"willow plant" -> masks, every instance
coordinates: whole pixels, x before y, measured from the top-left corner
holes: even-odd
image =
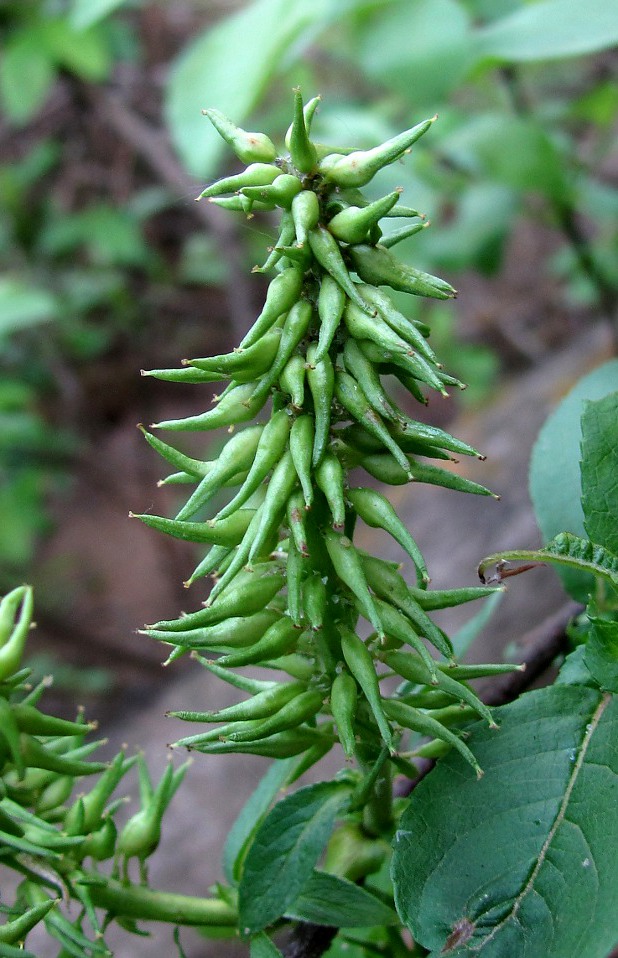
[[[383,167],[401,160],[432,126],[435,116],[368,151],[325,146],[310,139],[318,96],[305,104],[295,90],[293,119],[281,154],[266,135],[242,131],[215,109],[203,111],[247,168],[208,186],[198,198],[249,216],[258,211],[280,211],[279,234],[259,272],[273,272],[263,309],[237,348],[227,354],[187,360],[182,368],[151,370],[146,375],[218,389],[213,407],[202,413],[150,427],[171,432],[228,430],[217,458],[197,460],[144,429],[145,438],[175,470],[164,482],[195,487],[175,518],[139,515],[148,526],[184,540],[211,546],[186,583],[215,582],[198,610],[144,627],[144,633],[169,648],[168,663],[190,652],[206,670],[245,694],[240,702],[218,711],[175,711],[177,718],[209,727],[175,743],[194,752],[255,754],[277,759],[227,839],[223,860],[226,883],[207,899],[149,889],[146,863],[158,845],[164,813],[186,770],[169,765],[158,785],[152,785],[144,760],[119,754],[108,766],[85,759],[96,746],[83,741],[89,725],[52,719],[35,708],[44,688],[29,689],[20,661],[32,613],[32,592],[23,586],[6,596],[0,607],[0,763],[0,847],[4,862],[24,876],[15,906],[0,929],[0,952],[11,956],[40,919],[62,944],[62,956],[107,953],[102,934],[114,918],[132,932],[141,918],[200,926],[215,935],[234,928],[250,942],[252,958],[271,958],[279,953],[269,936],[290,921],[345,928],[376,926],[360,943],[364,954],[409,955],[393,909],[387,862],[401,804],[393,801],[392,774],[417,775],[414,758],[458,750],[477,776],[483,774],[459,726],[479,716],[493,727],[492,716],[467,681],[513,667],[456,664],[452,644],[430,613],[490,595],[490,586],[432,590],[422,553],[390,503],[362,474],[389,485],[424,482],[467,493],[491,496],[487,489],[438,464],[458,455],[484,457],[464,441],[406,414],[388,391],[383,377],[393,378],[423,407],[428,390],[443,394],[462,385],[444,370],[429,342],[429,327],[400,313],[383,287],[443,301],[456,295],[450,283],[399,262],[391,250],[425,228],[421,214],[402,203],[398,189],[371,203],[361,191]],[[358,521],[390,535],[412,565],[413,586],[400,573],[400,564],[368,554],[354,541]],[[346,757],[345,769],[335,780],[304,786],[268,808],[280,789],[293,783],[338,743]],[[113,821],[120,801],[111,797],[134,762],[138,763],[141,807],[120,830]],[[102,770],[94,788],[70,799],[76,781]],[[49,903],[57,897],[81,902],[76,919]],[[272,671],[273,679],[257,679],[243,670],[257,665]],[[382,220],[404,219],[406,225],[382,235]],[[138,864],[137,882],[129,874],[132,860]]]

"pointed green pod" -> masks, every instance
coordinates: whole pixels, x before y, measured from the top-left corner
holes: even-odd
[[[287,597],[287,611],[294,626],[299,629],[302,627],[303,612],[302,603],[302,585],[306,569],[305,557],[298,548],[293,537],[291,537],[288,546],[286,569]]]
[[[219,491],[224,483],[237,473],[248,470],[253,462],[264,427],[260,425],[254,425],[232,435],[221,451],[212,470],[204,477],[186,503],[180,510],[175,518],[181,520],[189,519]]]
[[[197,579],[205,577],[212,574],[216,575],[220,565],[228,556],[231,552],[231,548],[223,545],[214,545],[208,552],[200,563],[196,567],[192,574],[183,584],[187,588],[194,583]]]
[[[297,490],[290,495],[286,507],[287,523],[295,545],[301,556],[305,557],[309,555],[305,519],[306,511],[304,507],[304,499],[301,491]]]
[[[281,732],[296,728],[315,716],[321,707],[323,698],[322,694],[316,690],[307,690],[297,694],[274,714],[263,720],[257,730],[255,729],[230,733],[226,738],[232,742],[256,741]]]
[[[503,592],[505,588],[487,587],[467,587],[450,590],[421,590],[410,588],[411,595],[425,611],[433,611],[441,609],[454,607],[475,600],[488,597],[496,592]]]
[[[277,682],[258,680],[244,675],[239,675],[228,670],[220,666],[213,660],[202,657],[198,654],[194,653],[192,657],[212,674],[234,687],[253,695],[257,694],[269,688],[273,688],[278,684]]]
[[[436,678],[436,664],[419,635],[415,627],[405,615],[388,602],[378,598],[374,598],[374,602],[388,640],[395,640],[396,644],[407,644],[415,650],[427,673],[430,677],[430,682],[435,684]]]
[[[319,362],[328,352],[342,320],[343,313],[347,300],[344,290],[328,273],[321,280],[317,306],[320,323],[318,343],[314,358],[314,362]]]
[[[399,675],[409,681],[419,684],[433,685],[469,705],[495,729],[496,725],[489,709],[468,686],[438,670],[432,675],[424,664],[417,656],[399,652],[386,652],[381,657],[385,663]]]
[[[348,671],[342,671],[335,678],[331,687],[330,700],[331,712],[336,724],[338,737],[346,758],[354,759],[356,745],[354,729],[354,721],[358,700],[358,687],[356,681]]]
[[[430,226],[430,222],[427,221],[419,224],[411,224],[394,231],[386,236],[382,236],[379,241],[379,245],[386,249],[390,249],[399,243],[413,236]]]
[[[323,579],[319,573],[314,573],[305,580],[303,587],[302,602],[306,620],[313,631],[320,631],[323,627],[327,609],[327,596],[326,587]]]
[[[209,723],[245,721],[269,717],[307,688],[302,682],[289,682],[279,683],[254,695],[250,698],[241,702],[214,712],[171,711],[166,715],[186,721],[203,722]]]
[[[313,342],[307,349],[307,378],[314,405],[315,429],[312,462],[314,466],[318,465],[326,450],[330,433],[332,403],[334,394],[335,374],[333,365],[328,355],[324,355],[321,360],[315,360],[317,348]]]
[[[87,762],[71,757],[70,753],[66,755],[57,754],[30,735],[22,734],[20,738],[20,745],[24,765],[29,768],[43,769],[65,775],[77,776],[94,774],[103,771],[107,768],[107,764],[103,762]]]
[[[262,133],[248,132],[237,126],[216,108],[202,109],[202,114],[207,116],[219,134],[231,147],[241,161],[247,164],[257,162],[270,163],[276,158],[277,152],[274,145],[267,135]]]
[[[246,214],[248,219],[254,215],[254,212],[266,212],[273,211],[276,207],[275,201],[267,201],[253,200],[239,193],[232,196],[218,197],[209,197],[209,203],[213,204],[227,211],[238,212],[242,212]]]
[[[204,522],[191,522],[174,520],[148,514],[139,514],[129,513],[130,518],[137,518],[149,527],[186,541],[224,545],[232,547],[238,544],[242,539],[255,513],[254,509],[243,509],[237,511],[230,517],[224,520]]]
[[[329,221],[327,228],[337,240],[350,244],[356,244],[361,243],[366,239],[368,234],[398,201],[402,190],[398,189],[375,201],[363,207],[351,206],[339,212]]]
[[[299,298],[289,310],[281,331],[281,337],[276,357],[270,369],[259,381],[252,398],[255,402],[267,395],[270,388],[278,379],[286,364],[308,332],[313,316],[313,305],[307,300]]]
[[[405,470],[394,457],[389,453],[382,453],[362,456],[359,463],[365,470],[371,476],[379,481],[388,485],[403,485],[413,480],[410,470],[410,463]]]
[[[475,769],[478,779],[482,776],[483,772],[471,750],[467,747],[460,737],[448,729],[434,718],[427,714],[409,705],[394,699],[384,699],[383,703],[384,711],[388,717],[402,727],[410,729],[422,735],[438,739],[447,743],[457,749],[465,759]]]
[[[360,687],[371,709],[383,739],[390,751],[394,751],[395,747],[392,732],[383,709],[378,680],[372,657],[362,640],[350,629],[340,624],[338,627],[343,655],[350,672]]]
[[[344,471],[338,458],[330,452],[326,452],[320,463],[315,468],[315,480],[318,486],[325,496],[331,512],[333,529],[337,531],[342,531],[345,525]]]
[[[211,591],[208,602],[212,603],[217,597],[222,592],[229,586],[230,582],[238,576],[243,567],[247,564],[251,547],[256,533],[262,520],[262,507],[259,505],[243,537],[229,563],[221,570],[216,582]]]
[[[303,408],[305,393],[305,359],[299,352],[291,356],[282,370],[279,379],[279,385],[282,390],[290,396],[291,404],[293,410],[299,411]]]
[[[314,418],[307,414],[298,417],[292,425],[290,433],[290,451],[293,463],[303,491],[305,505],[307,509],[311,507],[313,500],[313,485],[311,471],[312,459],[315,436]]]
[[[229,740],[213,742],[202,747],[197,747],[196,750],[209,754],[232,754],[237,753],[257,755],[270,758],[290,758],[318,746],[317,756],[323,755],[333,743],[333,739],[326,736],[322,731],[308,727],[303,727],[272,734],[267,737],[251,741],[238,742]]]
[[[268,288],[263,309],[253,325],[241,342],[241,347],[247,348],[258,342],[282,314],[288,312],[299,297],[301,292],[303,279],[303,271],[295,267],[288,267],[276,276],[271,282]]]
[[[335,394],[338,400],[356,421],[362,424],[366,430],[380,439],[393,456],[404,471],[412,478],[408,460],[391,436],[383,422],[371,407],[356,380],[346,372],[338,370],[335,377]]]
[[[365,577],[360,556],[349,538],[327,528],[324,534],[324,539],[329,556],[338,577],[357,598],[362,613],[371,623],[382,638],[384,630]]]
[[[250,164],[245,170],[240,173],[220,179],[204,189],[198,197],[198,199],[223,196],[223,194],[236,192],[245,187],[255,186],[262,187],[271,184],[282,173],[278,166],[258,162]]]
[[[341,159],[325,172],[325,178],[338,186],[345,188],[363,186],[370,182],[379,170],[399,159],[431,126],[438,116],[434,116],[401,133],[375,148],[365,151],[357,151]]]
[[[395,510],[386,497],[376,490],[358,487],[348,491],[348,497],[353,507],[362,520],[368,525],[374,528],[381,528],[388,532],[401,546],[411,558],[416,568],[419,582],[428,583],[429,577],[425,562],[418,546],[398,516]]]
[[[292,243],[295,237],[295,230],[291,212],[285,210],[281,216],[280,227],[280,231],[277,240],[272,247],[268,247],[269,251],[269,255],[264,263],[261,267],[255,265],[252,269],[252,273],[263,273],[275,267],[281,258],[282,254],[278,250],[279,247],[285,247]]]
[[[321,96],[317,95],[308,101],[303,108],[303,113],[305,128],[308,136],[309,135],[312,123],[315,113],[321,102]],[[285,142],[286,149],[290,150],[291,139],[293,128],[293,124],[290,124],[286,133],[284,142]]]
[[[33,594],[31,586],[19,587],[4,597],[3,602],[0,637],[0,681],[7,679],[19,668],[31,624],[33,611]],[[21,608],[17,617],[20,604]]]
[[[360,348],[356,340],[350,337],[346,341],[343,354],[347,371],[355,378],[366,398],[376,413],[392,421],[396,421],[397,415],[392,403],[382,386],[376,366],[368,360]]]
[[[299,89],[294,89],[294,114],[289,136],[289,150],[292,163],[299,172],[306,174],[313,172],[317,165],[317,154],[314,146],[310,140],[304,114],[302,97]]]
[[[195,384],[221,381],[228,378],[222,374],[205,370],[193,368],[185,368],[175,369],[171,369],[162,369],[140,370],[142,376],[155,378],[162,381]]]
[[[218,661],[219,665],[231,668],[252,664],[258,664],[272,658],[277,658],[295,649],[300,633],[298,628],[288,616],[283,616],[268,629],[259,641],[250,648],[220,657]]]
[[[257,385],[254,381],[249,383],[234,385],[220,400],[214,409],[209,410],[202,414],[177,420],[170,420],[152,424],[151,428],[166,429],[173,431],[199,431],[227,427],[245,422],[255,417],[265,403],[267,397],[260,397],[254,401],[253,396]]]
[[[206,649],[214,651],[226,651],[250,646],[261,638],[270,626],[280,619],[281,614],[274,609],[264,609],[252,615],[229,618],[214,624],[179,632],[151,629],[140,630],[140,634],[144,634],[157,641],[165,642],[171,645],[178,645],[186,649]]]
[[[437,361],[436,355],[416,326],[395,308],[388,294],[381,290],[367,284],[360,284],[358,289],[371,306],[375,307],[379,315],[403,341],[419,352],[426,360],[435,365]]]
[[[244,373],[247,377],[256,378],[269,368],[277,352],[281,335],[281,328],[275,328],[270,330],[261,337],[259,342],[248,348],[239,348],[230,353],[188,360],[190,364],[200,370],[215,372],[221,374],[223,378],[233,378],[239,382],[244,380],[236,378]]]
[[[218,513],[217,521],[230,517],[242,506],[259,487],[270,471],[280,459],[286,447],[290,430],[291,423],[290,418],[285,410],[278,410],[264,427],[258,443],[252,465],[241,488],[231,501]]]
[[[373,310],[363,300],[351,278],[337,242],[325,227],[319,226],[308,232],[308,240],[312,252],[320,266],[339,284],[349,298],[363,311],[373,315]]]
[[[320,209],[318,197],[314,191],[310,190],[304,190],[296,195],[293,200],[291,206],[291,211],[295,228],[296,241],[301,247],[306,244],[309,231],[317,227],[320,217]]]
[[[348,252],[352,266],[363,282],[374,286],[387,285],[396,290],[416,295],[444,300],[456,297],[456,291],[450,284],[443,280],[402,263],[383,247],[360,244],[349,247]]]
[[[272,201],[278,206],[286,210],[291,208],[293,199],[302,189],[302,184],[298,177],[292,174],[280,174],[270,185],[264,186],[255,186],[243,187],[241,191],[243,195],[253,200],[259,200]]]
[[[184,632],[221,622],[229,618],[252,615],[263,610],[274,598],[286,582],[283,574],[265,576],[243,584],[237,588],[229,589],[212,605],[173,620],[162,620],[144,628],[165,631]]]
[[[214,467],[217,461],[203,461],[192,458],[182,453],[150,433],[140,424],[138,426],[144,437],[151,447],[161,455],[165,460],[176,468],[196,479],[200,479],[207,475]]]
[[[47,898],[47,900],[33,906],[11,921],[0,925],[0,945],[16,945],[24,940],[29,931],[33,929],[49,912],[58,903],[56,898]],[[13,949],[5,951],[6,955],[13,954]],[[19,951],[15,950],[15,954],[19,954]]]
[[[249,553],[249,561],[258,556],[266,541],[278,528],[284,513],[287,501],[297,481],[291,455],[289,450],[284,453],[272,474],[261,510],[262,517]]]

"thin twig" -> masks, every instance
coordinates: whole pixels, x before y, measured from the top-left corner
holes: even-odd
[[[133,148],[159,179],[179,197],[194,196],[197,189],[195,182],[183,169],[173,152],[165,136],[132,110],[120,96],[101,86],[80,84],[79,88],[103,120],[113,129],[116,134]],[[191,214],[216,235],[218,246],[230,269],[231,278],[226,287],[229,315],[235,339],[241,339],[254,317],[249,290],[246,283],[241,280],[244,270],[235,227],[230,218],[212,204],[191,202]]]

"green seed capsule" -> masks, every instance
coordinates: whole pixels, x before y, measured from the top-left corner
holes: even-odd
[[[252,615],[228,618],[212,625],[192,629],[181,632],[152,629],[142,630],[141,634],[147,634],[150,638],[187,649],[207,649],[213,651],[231,651],[237,648],[246,648],[260,639],[271,625],[281,618],[280,612],[270,609],[264,609]]]
[[[423,590],[409,589],[412,595],[425,611],[433,611],[439,609],[454,607],[468,602],[487,597],[497,592],[502,592],[505,588],[485,587],[468,587],[452,590]]]
[[[342,319],[343,313],[347,300],[346,294],[342,288],[328,273],[321,280],[318,298],[318,312],[320,323],[318,344],[315,354],[314,361],[319,362],[328,352]]]
[[[282,390],[290,396],[292,409],[299,411],[303,408],[305,393],[305,359],[301,354],[297,353],[290,357],[283,369],[279,379],[279,385]]]
[[[6,680],[19,668],[32,619],[33,609],[33,595],[31,587],[20,587],[4,597],[3,602],[0,636],[0,681]],[[21,602],[21,609],[16,622],[15,616]]]
[[[271,386],[276,382],[287,363],[308,331],[313,317],[313,307],[309,301],[300,298],[289,310],[282,329],[280,342],[276,357],[268,373],[264,375],[258,384],[253,397],[253,401],[257,401],[268,394]]]
[[[390,249],[397,244],[415,235],[429,226],[431,222],[427,221],[419,224],[411,224],[394,231],[386,236],[380,237],[379,244],[386,249]]]
[[[385,663],[399,675],[408,680],[420,684],[431,684],[471,706],[482,718],[486,719],[492,728],[496,727],[490,711],[472,690],[462,683],[440,671],[432,677],[425,665],[417,656],[398,652],[387,652],[382,657]]]
[[[265,333],[256,344],[248,348],[240,348],[230,353],[208,357],[192,359],[187,361],[193,366],[200,370],[211,371],[219,373],[223,376],[227,373],[239,382],[244,380],[237,377],[245,372],[248,378],[249,372],[253,372],[252,378],[256,378],[269,368],[276,355],[279,344],[281,333],[280,328],[274,328]]]
[[[313,484],[311,474],[312,457],[314,448],[315,436],[314,419],[309,415],[302,415],[295,420],[292,426],[290,434],[290,454],[303,491],[305,506],[309,510],[313,501]]]
[[[402,469],[406,470],[410,477],[412,476],[407,458],[393,439],[383,422],[367,401],[357,381],[347,373],[338,370],[335,377],[335,394],[340,403],[344,406],[355,420],[363,425],[368,432],[380,439],[396,460]]]
[[[239,472],[247,470],[253,462],[264,427],[260,425],[253,425],[231,436],[221,451],[214,467],[202,480],[187,502],[180,510],[176,516],[176,520],[185,520],[190,518],[218,492],[224,483]]]
[[[441,299],[453,298],[456,294],[456,290],[444,280],[418,270],[399,261],[384,247],[359,244],[350,247],[348,251],[352,265],[360,277],[362,281],[373,286],[387,285],[396,290],[426,297]]]
[[[294,93],[294,114],[289,136],[289,148],[291,161],[298,171],[305,174],[311,173],[317,165],[317,156],[315,148],[309,138],[300,90],[296,89]]]
[[[345,525],[344,472],[338,457],[327,451],[315,470],[315,478],[317,485],[325,496],[332,514],[333,528],[337,531],[342,531]]]
[[[416,326],[395,308],[389,296],[381,290],[367,284],[359,284],[359,290],[371,306],[375,307],[379,315],[402,340],[412,348],[418,351],[424,358],[435,366],[437,361],[435,353]]]
[[[253,200],[239,193],[233,196],[210,197],[208,202],[228,211],[245,213],[247,218],[251,218],[255,212],[269,212],[276,208],[274,201],[259,201]]]
[[[318,465],[326,450],[330,433],[331,411],[334,392],[335,373],[332,363],[327,354],[318,362],[315,357],[317,347],[312,342],[307,351],[307,377],[314,405],[315,425],[315,432],[312,456],[312,462],[314,466]]]
[[[419,581],[425,583],[429,581],[429,575],[421,552],[413,538],[399,518],[390,502],[380,493],[376,490],[361,487],[349,490],[348,497],[357,513],[366,524],[374,528],[381,528],[388,532],[402,547],[410,557],[415,565]]]
[[[351,278],[337,242],[326,228],[319,226],[315,229],[308,232],[308,239],[311,250],[319,264],[339,285],[350,299],[362,310],[372,315],[374,311],[363,300]]]
[[[191,575],[183,584],[187,588],[191,585],[198,579],[212,574],[216,574],[222,562],[229,557],[232,551],[229,547],[221,545],[214,545],[208,552],[202,561],[200,562]]]
[[[386,196],[363,207],[351,206],[336,214],[330,221],[327,228],[337,239],[349,244],[361,243],[366,239],[367,235],[378,223],[381,218],[397,203],[401,193],[400,189],[390,193]]]
[[[304,576],[306,572],[306,564],[304,555],[298,548],[293,538],[291,538],[288,545],[288,551],[286,567],[287,597],[287,611],[294,626],[299,629],[302,627],[303,612],[302,603],[302,585]]]
[[[437,117],[433,117],[418,124],[414,127],[388,140],[379,146],[366,151],[357,151],[341,159],[330,168],[325,174],[325,178],[338,186],[346,188],[363,186],[370,182],[379,170],[400,158],[430,127]]]
[[[349,672],[345,671],[340,673],[335,677],[331,689],[330,703],[331,711],[337,727],[338,737],[347,759],[354,758],[356,745],[354,730],[354,719],[356,712],[358,696],[358,688],[355,680]]]
[[[383,701],[384,709],[389,718],[401,726],[412,730],[422,735],[440,739],[457,749],[475,770],[478,778],[482,776],[482,771],[473,754],[461,739],[434,718],[402,702],[392,699],[387,699]]]
[[[306,686],[301,681],[282,684],[278,684],[253,696],[249,699],[215,712],[202,712],[174,711],[167,713],[170,717],[180,718],[185,721],[205,722],[209,723],[242,721],[266,718],[271,716],[300,693],[305,690]]]
[[[207,754],[229,754],[234,753],[253,754],[271,758],[285,758],[297,755],[317,745],[321,746],[332,745],[333,741],[317,730],[307,727],[280,732],[259,740],[239,742],[229,741],[212,743],[196,749]]]
[[[242,162],[249,163],[258,162],[269,163],[273,161],[277,154],[276,148],[268,136],[262,133],[247,132],[234,124],[218,110],[209,108],[202,111],[203,115],[207,116],[219,134],[231,147]]]
[[[299,297],[301,292],[303,280],[303,271],[295,267],[288,267],[276,276],[271,282],[268,288],[263,309],[253,325],[241,343],[241,347],[247,348],[257,343],[283,313],[287,313]]]
[[[436,672],[436,664],[426,648],[415,627],[410,620],[390,603],[376,597],[374,603],[383,625],[383,629],[389,640],[394,640],[396,645],[401,643],[410,645],[416,652],[430,678],[430,684],[434,684],[437,679]]]
[[[296,548],[301,556],[305,557],[309,555],[305,519],[304,497],[300,491],[295,491],[289,496],[286,508],[287,522],[289,528]]]
[[[343,356],[346,369],[357,381],[365,397],[376,413],[391,421],[396,421],[397,415],[392,403],[381,384],[379,375],[374,364],[367,359],[354,338],[348,338],[345,344]]]
[[[234,514],[250,497],[259,487],[270,471],[280,459],[286,447],[290,430],[290,419],[285,410],[280,410],[274,414],[264,428],[257,447],[251,468],[241,488],[234,498],[218,514],[218,520],[225,519]]]
[[[369,317],[349,302],[344,312],[344,318],[345,324],[351,336],[360,341],[370,340],[376,347],[371,354],[361,347],[369,359],[378,354],[383,362],[386,357],[392,357],[394,362],[401,362],[419,379],[446,395],[442,382],[438,374],[423,357],[416,354],[408,343],[393,331],[391,327],[379,316]]]
[[[327,609],[327,595],[325,583],[319,573],[315,573],[307,578],[303,584],[302,601],[305,617],[310,626],[313,631],[320,631],[323,627]]]
[[[363,456],[360,460],[360,465],[364,468],[367,473],[380,482],[390,485],[404,485],[411,481],[411,473],[409,467],[406,471],[391,454],[384,453]]]
[[[16,945],[24,940],[26,936],[50,911],[56,904],[57,899],[46,897],[45,901],[35,905],[13,920],[0,925],[0,945]],[[6,955],[20,954],[17,950],[6,950]]]
[[[278,251],[278,247],[284,247],[292,243],[295,237],[295,230],[291,212],[285,210],[281,216],[279,236],[273,247],[269,247],[269,255],[262,266],[254,266],[251,272],[258,273],[266,272],[276,266],[280,260],[282,254]]]
[[[249,553],[249,560],[258,556],[266,541],[278,528],[284,513],[287,501],[297,481],[291,455],[288,449],[283,455],[272,474],[261,510],[262,517]]]
[[[20,738],[20,744],[23,761],[26,767],[46,770],[65,775],[79,776],[93,774],[103,771],[107,768],[106,763],[98,762],[87,762],[64,755],[57,755],[49,748],[44,746],[30,735],[22,734]]]
[[[211,471],[215,465],[215,461],[211,462],[206,462],[189,457],[180,452],[150,433],[140,424],[138,427],[149,444],[154,449],[168,462],[176,468],[181,470],[194,478],[201,479]]]
[[[265,576],[242,584],[239,588],[229,590],[217,600],[215,604],[173,620],[162,620],[146,628],[166,631],[183,632],[224,621],[229,618],[239,616],[249,616],[262,610],[269,604],[284,585],[285,578],[282,574]]]
[[[238,544],[242,539],[255,513],[254,509],[240,509],[227,519],[218,521],[202,522],[184,522],[147,514],[140,515],[129,513],[130,517],[139,519],[149,527],[186,541],[224,545],[232,547]]]
[[[311,190],[304,190],[295,196],[292,202],[291,209],[295,230],[296,241],[300,246],[304,246],[307,241],[309,231],[315,229],[319,223],[320,213],[319,201],[316,193]]]
[[[253,200],[260,200],[269,201],[286,210],[290,209],[293,199],[302,189],[301,182],[298,177],[292,174],[280,174],[270,185],[264,186],[257,186],[243,187],[241,191],[243,195]]]
[[[231,426],[245,422],[257,415],[265,403],[267,397],[261,397],[254,401],[253,396],[258,385],[254,382],[234,385],[226,395],[222,397],[215,408],[199,415],[178,420],[170,420],[153,424],[151,428],[155,428],[182,431],[207,430]]]
[[[394,751],[395,747],[392,732],[382,706],[378,680],[375,670],[373,659],[367,648],[358,636],[351,630],[340,624],[339,630],[343,655],[350,672],[359,685],[369,705],[380,730],[383,739],[389,750]]]
[[[308,135],[309,135],[312,123],[315,113],[321,102],[321,96],[318,95],[309,100],[303,107],[303,114],[305,127]],[[284,142],[285,142],[286,149],[290,150],[291,139],[293,128],[293,124],[290,124],[286,133]]]
[[[223,196],[223,194],[236,192],[244,187],[255,186],[261,187],[270,184],[280,175],[281,171],[278,166],[258,162],[250,164],[243,172],[219,180],[203,190],[198,199]]]
[[[364,574],[360,557],[351,540],[329,529],[325,531],[324,538],[328,553],[336,573],[339,578],[352,592],[356,597],[363,615],[370,621],[381,637],[385,634]]]
[[[162,381],[184,383],[196,384],[221,381],[227,378],[222,374],[195,368],[183,368],[179,369],[162,369],[140,370],[141,376],[156,378]]]
[[[299,630],[289,617],[283,616],[268,629],[261,639],[250,648],[221,657],[218,661],[220,665],[232,668],[252,664],[258,664],[268,659],[275,658],[286,654],[295,648],[299,635]]]
[[[233,742],[255,741],[283,731],[296,728],[314,716],[321,709],[323,695],[315,690],[308,690],[297,694],[274,714],[264,720],[257,730],[252,730],[233,732],[229,734],[228,739]]]

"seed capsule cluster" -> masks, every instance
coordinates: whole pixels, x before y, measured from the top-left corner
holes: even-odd
[[[320,98],[305,103],[295,90],[293,118],[281,156],[266,135],[244,132],[216,110],[203,111],[247,168],[212,184],[198,198],[250,215],[255,211],[280,210],[280,233],[260,271],[275,271],[261,312],[237,349],[231,353],[186,361],[183,369],[152,370],[146,374],[176,382],[223,383],[212,407],[199,415],[157,423],[153,428],[174,431],[227,429],[230,435],[216,460],[194,460],[143,429],[147,441],[177,470],[165,481],[196,486],[176,517],[138,516],[149,526],[182,539],[212,545],[188,581],[211,575],[215,583],[203,609],[146,627],[144,633],[173,647],[170,660],[190,650],[218,656],[217,660],[198,656],[203,665],[251,697],[222,712],[176,713],[181,718],[216,724],[209,731],[182,739],[180,744],[207,752],[246,752],[277,757],[306,752],[309,765],[339,740],[351,758],[359,736],[374,736],[395,753],[404,727],[458,747],[477,768],[463,741],[448,728],[462,713],[458,702],[491,721],[490,715],[464,681],[477,673],[438,664],[426,649],[429,642],[452,665],[452,645],[428,613],[490,594],[487,588],[429,591],[426,566],[416,543],[384,495],[366,486],[350,486],[349,473],[357,466],[384,483],[426,482],[469,493],[491,495],[485,488],[425,460],[450,460],[453,453],[481,457],[475,449],[444,431],[408,417],[387,391],[382,378],[393,375],[422,404],[425,388],[445,394],[447,386],[462,385],[444,371],[427,339],[429,328],[401,314],[383,287],[444,301],[456,295],[450,283],[398,262],[391,248],[423,228],[418,212],[400,204],[400,190],[370,203],[360,190],[385,166],[401,159],[433,124],[435,116],[367,151],[332,148],[311,140],[311,124]],[[392,564],[366,554],[353,541],[357,519],[390,534],[413,561],[417,586],[409,588]],[[282,683],[251,680],[234,670],[259,663],[292,677]],[[388,699],[380,692],[380,659],[406,682]],[[379,221],[398,216],[417,221],[383,238]],[[206,520],[198,516],[216,494],[229,489],[231,499]],[[359,616],[375,630],[367,643],[356,634]]]

